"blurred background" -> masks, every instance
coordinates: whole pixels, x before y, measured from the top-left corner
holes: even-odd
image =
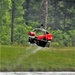
[[[51,44],[53,46],[75,46],[75,0],[0,0],[0,43],[3,45],[11,45],[9,44],[18,45],[26,45],[28,40],[28,32],[33,30],[34,28],[39,27],[40,27],[42,23],[44,26],[43,28],[47,29],[49,32],[53,34],[53,40]]]

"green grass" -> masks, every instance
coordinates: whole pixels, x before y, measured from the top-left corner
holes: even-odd
[[[35,46],[31,46],[29,49],[29,46],[24,47],[20,46],[1,46],[0,52],[1,56],[0,54],[0,61],[1,59],[0,64],[0,71],[75,71],[75,47],[55,47],[45,48],[41,48],[38,52],[34,53],[32,53],[33,51],[34,50],[39,47]]]

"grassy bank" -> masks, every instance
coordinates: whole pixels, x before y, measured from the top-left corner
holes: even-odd
[[[34,53],[35,49],[39,48],[36,46],[30,46],[32,47],[28,46],[24,47],[20,46],[1,46],[0,52],[1,56],[0,54],[0,61],[1,59],[0,64],[0,71],[75,71],[75,47],[57,47],[59,48],[55,47],[54,49],[54,47],[46,48],[41,48],[39,51],[35,52]]]

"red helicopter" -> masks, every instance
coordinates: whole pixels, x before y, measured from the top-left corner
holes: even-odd
[[[48,33],[48,31],[44,29],[40,28],[35,28],[34,31],[32,31],[28,33],[29,37],[28,41],[32,44],[35,44],[42,47],[49,47],[50,45],[51,40],[52,42],[52,34],[50,33]],[[39,34],[44,33],[41,35]],[[37,35],[36,36],[36,34],[37,34]]]

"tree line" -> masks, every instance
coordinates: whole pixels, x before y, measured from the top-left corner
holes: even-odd
[[[75,0],[1,0],[0,3],[0,32],[1,32],[0,35],[0,39],[1,39],[0,43],[3,44],[7,44],[5,45],[12,44],[23,44],[23,45],[27,44],[28,35],[27,33],[37,27],[40,27],[41,23],[42,24],[44,25],[44,29],[45,27],[49,32],[53,34],[53,38],[52,45],[55,46],[75,46]]]

